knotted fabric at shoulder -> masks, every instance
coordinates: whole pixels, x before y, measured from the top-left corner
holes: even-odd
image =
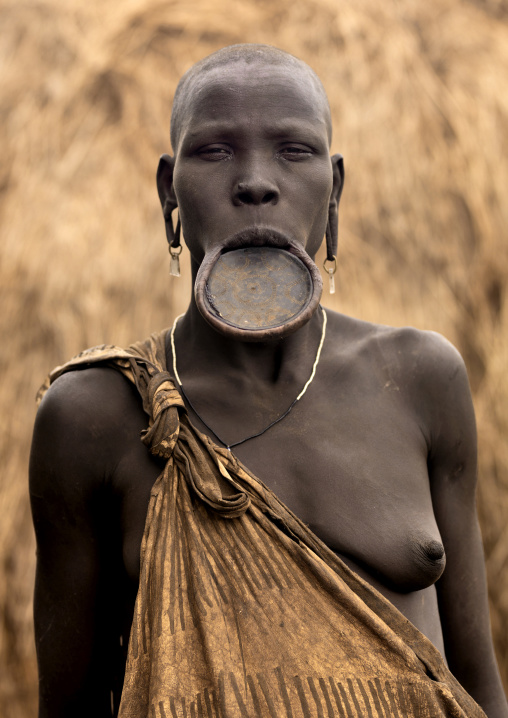
[[[142,442],[149,447],[151,453],[167,459],[172,455],[179,433],[179,409],[185,409],[184,403],[179,393],[175,388],[168,371],[160,371],[151,377],[148,383],[147,390],[148,405],[151,413],[150,422],[150,427],[142,432]]]

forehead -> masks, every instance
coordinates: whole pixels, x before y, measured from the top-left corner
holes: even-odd
[[[283,124],[290,125],[304,124],[312,128],[314,132],[323,134],[329,142],[331,130],[328,105],[324,93],[305,66],[270,65],[265,63],[251,63],[237,62],[205,71],[194,78],[186,94],[181,120],[181,136],[218,123]]]

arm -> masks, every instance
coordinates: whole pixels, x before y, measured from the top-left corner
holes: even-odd
[[[491,718],[508,718],[508,709],[495,658],[490,628],[484,557],[476,510],[477,455],[475,418],[466,371],[461,357],[451,345],[436,335],[432,335],[432,346],[428,386],[429,438],[429,471],[434,509],[446,552],[446,568],[437,586],[439,604],[447,659],[451,671]]]
[[[36,643],[39,669],[40,697],[39,718],[56,718],[86,716],[112,716],[110,707],[112,631],[107,619],[108,561],[111,545],[108,539],[108,524],[104,519],[109,507],[109,493],[104,477],[108,475],[112,452],[100,420],[100,376],[96,369],[62,376],[51,388],[41,404],[36,420],[30,462],[30,495],[37,542],[37,567],[34,606]]]

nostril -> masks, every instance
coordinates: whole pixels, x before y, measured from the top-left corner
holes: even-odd
[[[268,191],[261,187],[247,187],[243,185],[238,187],[238,191],[234,194],[234,200],[235,204],[244,205],[254,205],[275,204],[277,201],[278,195],[276,191],[270,190]]]

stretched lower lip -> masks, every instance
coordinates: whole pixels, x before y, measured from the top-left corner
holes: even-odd
[[[194,288],[197,307],[209,324],[228,337],[243,341],[264,341],[272,339],[279,339],[302,326],[310,317],[318,305],[322,287],[322,283],[318,268],[300,243],[279,231],[264,227],[253,227],[241,231],[231,236],[221,243],[216,245],[206,253],[197,274]],[[294,255],[308,271],[310,282],[310,293],[294,314],[285,319],[283,313],[271,323],[268,319],[265,324],[245,328],[233,311],[229,316],[233,318],[228,320],[227,308],[229,300],[218,310],[216,302],[222,291],[215,295],[210,294],[208,281],[216,262],[221,261],[221,256],[237,250],[264,248]],[[258,321],[257,309],[253,316],[253,320]],[[289,298],[284,294],[284,302]],[[288,286],[294,287],[294,283]]]

